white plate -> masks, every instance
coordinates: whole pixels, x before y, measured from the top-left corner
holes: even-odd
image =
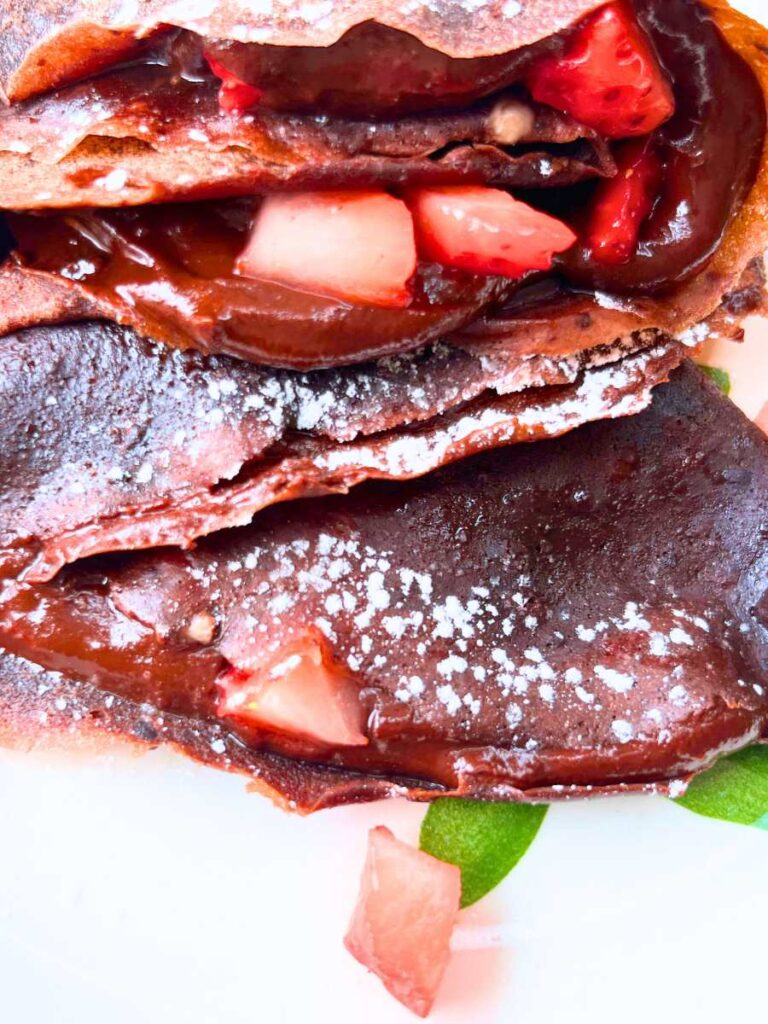
[[[399,802],[340,809],[305,819],[285,815],[260,797],[246,793],[242,780],[204,769],[162,751],[137,758],[124,754],[93,760],[0,753],[0,818],[6,824],[0,854],[0,992],[4,1019],[15,1024],[130,1024],[169,1021],[191,1024],[402,1024],[414,1020],[344,951],[341,941],[356,894],[368,827],[385,822],[402,838],[415,840],[423,808]],[[466,949],[455,954],[431,1020],[436,1024],[598,1024],[755,1019],[764,1002],[767,834],[700,818],[660,798],[633,797],[552,807],[533,848],[500,888],[463,916],[455,940]]]
[[[164,750],[138,758],[121,749],[97,759],[0,751],[0,1002],[3,1019],[14,1024],[140,1024],[170,1021],[188,1024],[397,1024],[414,1021],[343,949],[342,938],[355,897],[369,826],[386,823],[402,838],[416,841],[423,808],[398,802],[340,809],[305,819],[287,816],[245,790],[243,780],[194,765]],[[768,917],[768,838],[764,832],[702,819],[658,798],[634,797],[552,807],[533,848],[501,887],[462,917],[455,954],[431,1019],[436,1024],[632,1024],[756,1020],[764,1017],[765,921]],[[716,345],[706,361],[734,367],[734,397],[754,416],[768,393],[768,326],[753,322],[747,347]],[[741,5],[759,16],[763,0]]]

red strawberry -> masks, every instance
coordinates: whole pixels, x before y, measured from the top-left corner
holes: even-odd
[[[617,153],[618,174],[613,178],[601,181],[594,194],[586,236],[586,243],[595,261],[602,264],[620,264],[628,261],[635,252],[641,226],[651,212],[660,187],[662,172],[661,162],[649,139],[639,139],[626,142]]]
[[[358,961],[379,976],[391,994],[416,1014],[423,1017],[429,1013],[450,955],[449,943],[458,912],[461,892],[461,874],[458,867],[443,862],[396,839],[386,827],[378,827],[370,831],[367,857],[361,882],[361,891],[345,941],[346,947]]]
[[[553,254],[567,249],[576,239],[574,233],[562,222],[517,200],[502,190],[477,186],[460,186],[414,190],[408,198],[414,215],[420,251],[429,259],[439,263],[483,274],[495,274],[516,278],[530,270],[546,270],[551,266]]]
[[[586,19],[569,41],[562,55],[543,58],[529,72],[526,83],[534,99],[566,112],[581,122],[610,137],[618,138],[646,134],[670,117],[674,109],[672,91],[647,38],[638,25],[630,9],[622,2],[606,4]]]
[[[222,81],[218,98],[220,108],[224,111],[241,113],[258,103],[262,95],[261,90],[242,81],[226,69],[223,65],[207,54],[205,54],[205,58],[214,74]]]

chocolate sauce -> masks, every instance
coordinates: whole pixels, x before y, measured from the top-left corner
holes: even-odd
[[[414,299],[407,308],[395,309],[358,305],[236,275],[233,264],[245,245],[253,213],[253,202],[227,202],[83,213],[57,219],[10,216],[10,223],[25,260],[37,268],[58,273],[114,303],[116,320],[132,319],[120,311],[123,304],[136,310],[149,336],[214,352],[219,347],[250,360],[278,366],[322,366],[363,361],[367,358],[418,348],[462,327],[486,309],[500,304],[517,286],[505,278],[484,278],[431,264],[420,266],[414,285]],[[227,345],[219,345],[217,338],[225,332]]]

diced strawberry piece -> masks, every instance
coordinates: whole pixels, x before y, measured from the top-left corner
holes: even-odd
[[[258,103],[262,94],[261,90],[240,80],[219,62],[206,53],[205,58],[214,74],[222,81],[218,96],[219,106],[224,111],[242,113]]]
[[[562,222],[517,200],[502,190],[477,186],[461,186],[414,190],[409,199],[415,220],[420,251],[426,257],[436,262],[482,274],[494,274],[515,278],[530,270],[545,270],[551,267],[553,254],[569,248],[576,240],[574,233]]]
[[[618,173],[614,178],[602,180],[595,191],[589,215],[586,241],[594,260],[602,264],[620,264],[628,261],[635,251],[641,227],[653,208],[661,182],[662,170],[661,162],[648,138],[626,142],[616,155]]]
[[[762,407],[757,416],[755,421],[758,427],[759,427],[768,435],[768,401]]]
[[[221,693],[218,709],[219,716],[237,718],[248,723],[335,746],[362,746],[369,742],[361,730],[362,709],[359,702],[357,687],[347,675],[329,660],[318,637],[308,636],[280,650],[274,658],[254,671],[230,669],[217,680]]]
[[[430,1011],[450,955],[449,943],[459,908],[461,889],[461,874],[458,867],[441,861],[400,841],[385,826],[370,830],[367,857],[363,871],[360,894],[345,940],[346,947],[358,961],[379,976],[390,993],[420,1017],[425,1017]]]
[[[247,245],[237,262],[237,271],[242,275],[276,281],[307,291],[339,297],[350,302],[403,308],[410,300],[409,280],[416,270],[416,250],[412,217],[405,203],[384,192],[360,191],[268,196],[260,207]]]
[[[674,100],[670,86],[647,39],[638,25],[631,10],[623,3],[610,3],[601,8],[585,20],[567,45],[563,55],[545,57],[536,63],[527,76],[526,83],[534,99],[566,112],[581,122],[610,137],[617,138],[648,133],[670,117],[674,110]]]

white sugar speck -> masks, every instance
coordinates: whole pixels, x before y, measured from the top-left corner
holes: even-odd
[[[454,715],[462,707],[462,702],[458,695],[450,684],[444,684],[436,688],[436,694],[441,703],[444,704],[449,714]]]
[[[451,654],[436,665],[438,673],[447,678],[451,678],[456,673],[461,673],[467,670],[468,664],[465,658],[455,654]]]
[[[576,686],[575,691],[577,696],[584,704],[593,704],[595,700],[595,696],[586,690],[581,686]]]
[[[620,743],[627,743],[633,738],[634,732],[632,724],[625,720],[617,719],[612,724],[612,732]]]
[[[626,693],[634,686],[635,680],[633,676],[615,670],[602,665],[596,665],[594,671],[596,676],[611,689],[620,693]]]
[[[515,729],[521,721],[523,717],[523,712],[519,705],[515,704],[509,704],[506,709],[505,713],[507,722],[511,729]]]
[[[651,636],[649,643],[649,649],[651,654],[657,657],[664,657],[669,653],[669,649],[666,637],[662,633],[654,632]]]
[[[673,704],[679,707],[684,706],[688,701],[688,693],[685,687],[679,684],[673,687],[669,692],[669,697]]]
[[[672,643],[679,644],[684,644],[689,646],[693,646],[693,640],[689,634],[686,631],[679,627],[675,627],[669,631],[669,639]]]
[[[553,686],[548,683],[544,683],[539,686],[538,690],[539,694],[544,701],[549,704],[553,704],[555,699],[555,692]]]

